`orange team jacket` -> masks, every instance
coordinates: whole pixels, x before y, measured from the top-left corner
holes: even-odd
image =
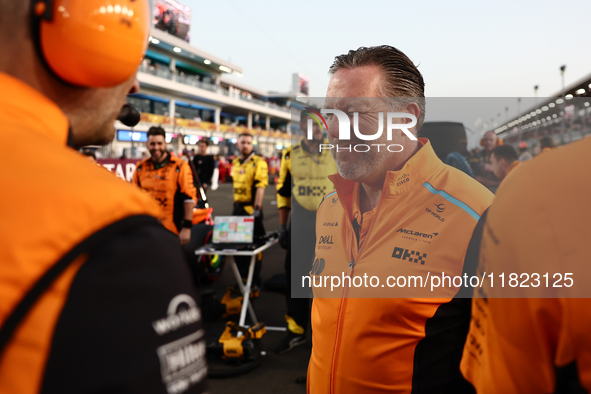
[[[191,168],[188,163],[181,159],[168,154],[167,164],[160,168],[155,168],[154,164],[150,158],[144,159],[136,164],[136,169],[133,176],[132,182],[150,194],[158,203],[162,210],[162,224],[169,230],[176,234],[179,234],[179,229],[184,217],[184,202],[189,201],[197,202],[197,192],[193,182],[193,177]]]
[[[37,281],[67,253],[80,243],[105,227],[129,217],[139,215],[158,216],[159,209],[149,198],[94,164],[66,145],[69,125],[66,117],[55,104],[25,83],[0,73],[2,92],[0,96],[0,122],[2,126],[1,140],[3,145],[12,147],[1,156],[0,163],[5,169],[12,168],[4,175],[3,182],[6,192],[0,205],[0,238],[2,242],[0,249],[0,326],[4,324],[9,314]],[[50,352],[54,330],[68,297],[71,283],[87,258],[80,256],[53,283],[37,301],[15,332],[0,358],[0,393],[35,393],[40,391],[47,359]],[[31,159],[22,161],[20,151],[33,152]]]
[[[480,246],[479,271],[494,272],[496,276],[493,288],[485,285],[480,298],[474,298],[472,321],[461,364],[462,373],[472,383],[479,393],[508,393],[591,392],[591,298],[590,235],[591,211],[589,207],[591,192],[589,173],[591,166],[591,137],[560,148],[553,149],[520,164],[518,170],[511,173],[502,183],[487,216]],[[510,273],[519,274],[518,287],[511,287],[508,282]],[[500,273],[505,273],[505,288],[500,288]],[[585,390],[573,390],[580,384]]]
[[[486,188],[462,172],[441,162],[435,154],[428,140],[420,138],[421,149],[407,161],[401,170],[387,173],[382,194],[377,207],[361,216],[359,208],[359,183],[346,180],[337,174],[330,177],[337,189],[326,196],[318,211],[316,225],[316,255],[311,278],[327,276],[359,278],[348,284],[343,278],[343,286],[335,288],[313,286],[314,296],[312,315],[313,348],[308,371],[308,393],[463,393],[472,390],[459,373],[459,363],[470,319],[470,299],[454,299],[457,288],[431,293],[426,289],[415,289],[408,287],[388,287],[387,276],[403,277],[435,275],[461,275],[465,256],[473,231],[481,215],[492,202],[493,196]],[[376,276],[380,284],[361,284],[361,278]]]

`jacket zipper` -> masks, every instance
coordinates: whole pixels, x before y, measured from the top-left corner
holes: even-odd
[[[335,339],[335,344],[333,352],[333,356],[330,389],[330,393],[334,393],[335,388],[336,374],[340,349],[342,329],[342,317],[346,308],[348,291],[349,287],[344,285],[343,288],[337,321],[337,327]],[[346,273],[348,277],[352,278],[354,270],[355,260],[353,257],[348,265],[348,269]],[[356,219],[353,228],[357,242],[358,251],[359,253],[359,229]],[[350,248],[346,249],[350,251]]]
[[[337,322],[337,326],[333,356],[331,374],[330,393],[334,394],[337,368],[340,349],[342,329],[342,320],[345,312],[349,287],[347,286],[343,286],[342,298],[339,307]],[[360,229],[361,227],[358,223],[356,218],[355,221],[351,222],[357,247],[357,258],[359,261],[360,255]],[[355,264],[355,258],[351,256],[352,258],[348,267],[347,274],[352,280]],[[378,218],[374,217],[367,233],[369,235],[377,219]],[[376,213],[378,212],[382,202],[383,196],[383,192],[376,207]],[[349,244],[346,250],[350,250]]]

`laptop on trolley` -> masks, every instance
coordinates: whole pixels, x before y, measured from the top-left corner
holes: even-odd
[[[246,250],[256,248],[254,232],[254,216],[216,216],[214,220],[214,224],[212,240],[212,245],[214,249],[218,250],[229,249]]]

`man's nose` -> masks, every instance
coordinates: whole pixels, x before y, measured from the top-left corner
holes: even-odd
[[[328,137],[332,139],[337,139],[339,136],[339,123],[336,116],[332,116],[328,121],[327,124],[328,128],[327,133]]]
[[[140,89],[140,85],[138,80],[137,77],[137,73],[136,73],[133,78],[133,83],[128,94],[134,94],[138,93]]]

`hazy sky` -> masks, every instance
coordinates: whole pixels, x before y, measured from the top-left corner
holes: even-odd
[[[286,92],[291,89],[291,73],[300,72],[310,77],[310,96],[325,96],[328,79],[327,70],[335,56],[359,47],[386,44],[394,46],[403,51],[417,64],[426,82],[426,97],[525,97],[534,95],[534,85],[539,85],[538,97],[553,95],[561,89],[560,66],[566,64],[565,80],[568,85],[591,73],[591,37],[589,33],[590,0],[533,1],[499,0],[494,2],[441,0],[390,1],[377,0],[329,2],[305,0],[290,2],[263,0],[220,0],[214,1],[180,0],[192,8],[191,44],[218,57],[228,60],[243,68],[242,82],[259,89]],[[507,101],[511,114],[516,115],[517,99]],[[493,116],[504,111],[505,104],[492,110]]]

